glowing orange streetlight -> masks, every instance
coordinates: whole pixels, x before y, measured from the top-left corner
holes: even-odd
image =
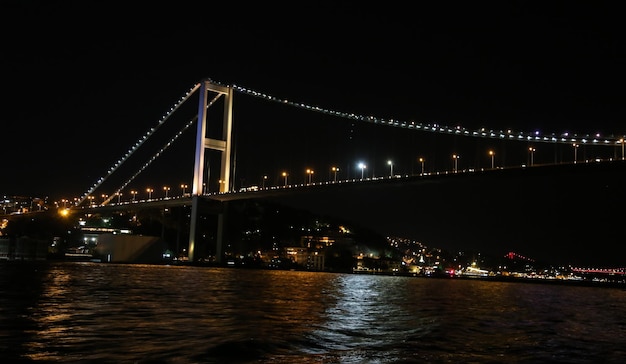
[[[308,176],[308,184],[311,184],[312,180],[312,176],[314,173],[315,172],[311,169],[307,169],[306,172],[306,173]]]
[[[340,168],[332,166],[334,167],[331,168],[332,173],[333,171],[334,177],[334,182],[337,182],[337,172],[340,170],[338,169]]]

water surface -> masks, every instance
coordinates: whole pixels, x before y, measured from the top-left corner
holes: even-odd
[[[64,262],[9,262],[0,264],[0,348],[4,359],[23,362],[182,363],[425,363],[623,363],[626,357],[626,291],[622,289],[451,279],[201,267]]]

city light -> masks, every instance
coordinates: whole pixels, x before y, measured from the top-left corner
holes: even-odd
[[[337,173],[339,170],[339,168],[334,166],[331,169],[332,173],[333,171],[334,176],[333,180],[335,181],[333,182],[337,182]]]
[[[360,162],[358,165],[358,166],[361,170],[361,179],[364,179],[364,171],[367,167],[366,166],[363,162]]]
[[[458,160],[460,157],[459,155],[455,154],[452,155],[454,166],[453,171],[456,173],[458,170]]]

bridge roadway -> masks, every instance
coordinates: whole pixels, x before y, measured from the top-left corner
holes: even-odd
[[[585,262],[592,266],[624,266],[622,225],[624,221],[623,203],[626,199],[626,160],[566,164],[434,174],[430,175],[315,183],[288,187],[270,187],[256,191],[201,195],[203,211],[218,213],[223,211],[224,201],[260,200],[354,223],[382,234],[413,238],[429,246],[442,247],[451,250],[466,250],[471,247],[475,250],[491,254],[515,251],[536,259],[547,256],[556,264],[562,259],[574,265],[579,257],[585,257]],[[83,209],[87,211],[144,208],[191,205],[191,197],[173,197],[168,199],[158,199]]]
[[[356,223],[352,225],[371,229],[385,236],[395,236],[415,239],[431,247],[441,247],[451,251],[477,251],[492,255],[515,251],[538,260],[546,260],[553,264],[584,262],[595,267],[622,267],[626,265],[623,227],[626,214],[626,160],[550,165],[477,171],[398,179],[387,179],[371,183],[359,183],[347,188],[312,188],[303,193],[276,194],[265,199],[276,204],[305,210],[320,216],[328,216]]]
[[[255,187],[251,188],[243,188],[238,191],[219,193],[210,193],[197,196],[205,201],[224,202],[251,199],[271,199],[275,197],[284,197],[307,193],[325,193],[350,188],[357,188],[378,189],[387,186],[401,184],[414,186],[429,183],[440,182],[452,178],[461,178],[470,175],[491,175],[513,173],[529,169],[524,167],[518,168],[499,168],[495,169],[450,171],[408,176],[399,175],[357,179],[316,182],[308,184],[292,184],[262,188]],[[85,211],[112,211],[133,208],[171,207],[191,205],[193,199],[189,193],[184,196],[176,196],[145,199],[116,203],[112,201],[104,206],[96,204],[88,206],[74,207],[74,209]],[[542,166],[537,166],[533,169],[542,169]]]
[[[622,160],[583,162],[564,164],[551,164],[490,169],[450,171],[408,176],[387,176],[370,178],[316,182],[308,184],[291,184],[284,186],[271,186],[264,188],[243,189],[231,192],[202,194],[197,197],[210,203],[254,199],[279,200],[287,200],[302,196],[311,196],[315,198],[339,194],[349,196],[354,193],[366,192],[372,195],[382,192],[388,192],[391,188],[419,194],[419,187],[432,184],[445,185],[454,190],[459,191],[469,188],[468,195],[476,195],[472,189],[493,184],[513,190],[515,185],[501,182],[515,183],[525,178],[543,178],[542,186],[561,178],[572,178],[565,181],[568,186],[577,181],[592,179],[608,174],[624,177],[626,170],[626,161]],[[121,210],[132,208],[170,207],[191,205],[192,197],[188,194],[184,196],[175,196],[164,198],[144,199],[133,201],[112,202],[106,205],[97,205],[74,207],[74,209],[85,211],[102,211]],[[491,190],[492,195],[500,188]]]

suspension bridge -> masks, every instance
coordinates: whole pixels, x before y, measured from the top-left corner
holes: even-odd
[[[198,209],[200,200],[222,202],[240,199],[307,194],[352,186],[412,185],[437,180],[479,174],[500,175],[525,170],[539,170],[548,166],[585,166],[624,160],[624,135],[614,134],[606,135],[563,132],[558,134],[529,131],[500,130],[483,127],[475,130],[429,122],[407,121],[340,111],[277,97],[236,85],[225,85],[206,78],[194,85],[144,134],[73,204],[75,209],[102,209],[142,204],[192,205],[188,257],[194,259]],[[239,119],[255,120],[253,108],[241,110],[235,107],[236,94],[284,108],[306,112],[309,118],[321,121],[319,127],[279,124],[284,130],[273,128],[266,134],[260,131],[267,122],[258,122],[247,128],[239,126]],[[190,166],[190,176],[165,175],[171,180],[163,182],[163,190],[136,187],[138,177],[150,170],[190,130],[194,130],[193,149],[187,161],[175,160],[174,164]],[[168,123],[177,123],[178,128],[162,141],[162,145],[150,154],[121,178],[116,176]],[[222,238],[218,230],[218,246]],[[307,149],[300,155],[297,151]]]

